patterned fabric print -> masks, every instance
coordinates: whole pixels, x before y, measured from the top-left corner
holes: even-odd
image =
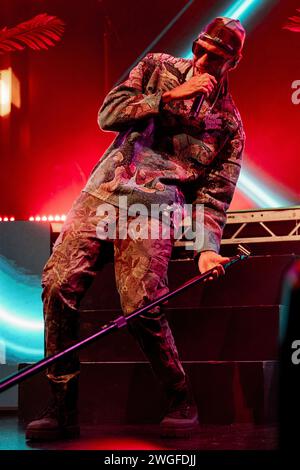
[[[52,254],[45,266],[42,277],[45,329],[46,356],[57,353],[78,341],[78,307],[84,294],[104,262],[102,255],[108,242],[99,239],[96,232],[101,216],[97,215],[97,209],[102,201],[84,192],[83,191],[74,203],[61,232],[54,246]],[[114,239],[115,266],[116,282],[124,314],[128,314],[167,292],[167,270],[173,243],[173,232],[171,228],[169,239],[162,239],[162,224],[157,219],[155,223],[156,232],[161,236],[157,239]],[[129,330],[138,341],[158,378],[167,387],[175,387],[185,382],[185,374],[180,362],[172,334],[167,321],[159,306],[139,318],[132,320]],[[66,382],[79,373],[79,358],[75,353],[48,367],[48,378]],[[145,218],[139,218],[142,234],[145,230],[150,232],[151,226]],[[128,226],[131,227],[135,217],[128,216]],[[117,210],[117,221],[121,220]]]
[[[130,73],[127,80],[113,89],[106,97],[98,115],[98,122],[101,129],[118,132],[117,137],[94,168],[86,185],[83,190],[118,207],[119,195],[128,195],[128,204],[143,203],[150,209],[152,204],[184,204],[187,200],[191,203],[206,204],[207,217],[205,219],[207,235],[202,250],[219,251],[221,237],[226,218],[226,212],[233,195],[239,173],[245,137],[240,116],[230,94],[224,89],[213,106],[211,101],[205,100],[198,118],[192,120],[189,116],[193,100],[175,100],[163,105],[161,98],[163,93],[185,82],[191,74],[192,61],[163,54],[147,54]],[[213,183],[216,187],[217,198],[211,199],[207,203],[206,193],[210,191]],[[217,174],[216,168],[221,162],[230,174],[230,184],[227,184],[227,172]],[[190,189],[190,184],[197,185],[197,196],[193,199]],[[239,152],[234,151],[234,159],[230,154],[237,142],[239,146]]]
[[[96,266],[102,246],[100,240],[96,238],[95,225],[98,221],[95,215],[100,200],[82,192],[75,202],[67,217],[60,234],[55,243],[52,254],[45,266],[42,277],[42,285],[43,289],[42,296],[44,309],[45,331],[45,347],[47,356],[57,353],[75,343],[79,338],[79,318],[77,309],[80,301],[96,274]],[[58,377],[77,373],[79,366],[77,354],[73,354],[51,366],[48,370],[48,376],[52,375]]]
[[[114,240],[115,268],[117,287],[121,297],[123,313],[128,314],[144,304],[144,300],[148,303],[157,297],[168,292],[167,285],[167,276],[168,262],[170,258],[172,249],[172,231],[170,239],[163,239],[161,235],[159,239],[151,239],[150,224],[147,217],[138,217],[144,227],[148,225],[148,230],[144,231],[143,234],[148,233],[149,239],[142,239],[132,240],[131,238]],[[161,224],[157,219],[155,222],[155,228],[160,229],[159,236],[161,233]],[[141,304],[136,303],[138,299]]]
[[[145,216],[141,224],[146,228],[144,233],[148,233],[149,239],[133,240],[129,238],[124,240],[116,240],[114,243],[116,280],[123,311],[126,315],[165,294],[169,291],[168,284],[167,272],[173,244],[173,231],[170,230],[170,239],[162,239],[162,223],[157,220],[154,222],[158,239],[151,239],[150,234],[150,224]],[[155,307],[129,322],[129,330],[138,341],[153,370],[160,382],[166,389],[182,387],[185,382],[185,373],[180,362],[172,333],[163,310],[164,305]]]

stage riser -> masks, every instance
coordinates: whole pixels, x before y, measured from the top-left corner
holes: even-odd
[[[192,287],[169,301],[169,307],[176,308],[191,307],[196,308],[221,306],[260,305],[275,305],[280,303],[282,278],[287,269],[297,257],[293,255],[276,255],[272,256],[255,256],[230,268],[224,277],[204,287],[199,285]],[[91,286],[82,300],[81,305],[82,310],[115,309],[120,309],[119,295],[116,289],[114,277],[114,263],[106,263],[98,273]],[[196,266],[193,260],[172,260],[169,265],[169,285],[171,290],[198,274]]]
[[[277,362],[253,362],[210,363],[204,362],[184,363],[184,367],[190,377],[199,411],[200,419],[203,424],[228,424],[240,422],[250,422],[258,424],[275,422],[277,418]],[[161,417],[165,406],[165,399],[151,370],[148,363],[82,363],[81,368],[80,415],[81,423],[101,424],[157,423]],[[48,386],[44,373],[32,378],[20,385],[19,414],[21,421],[29,421],[43,406],[48,394]]]
[[[280,306],[265,306],[249,307],[240,307],[206,308],[198,309],[194,308],[186,309],[167,309],[166,313],[182,360],[195,361],[216,360],[276,360],[278,352],[278,332],[281,310]],[[145,359],[137,343],[125,328],[103,338],[80,352],[81,361],[137,361]],[[115,318],[115,312],[107,310],[100,310],[96,311],[80,311],[81,338],[85,338],[99,330],[99,326]],[[121,315],[119,310],[116,314]]]

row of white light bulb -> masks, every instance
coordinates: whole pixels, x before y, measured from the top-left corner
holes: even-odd
[[[53,215],[45,216],[31,216],[27,219],[30,221],[44,222],[45,221],[53,222],[54,221],[63,221],[66,219],[66,215],[64,213],[63,215],[59,215],[51,216]],[[14,216],[10,217],[4,216],[6,217],[0,217],[0,222],[12,222],[16,220]]]

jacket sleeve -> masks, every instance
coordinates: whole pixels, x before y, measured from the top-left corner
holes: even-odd
[[[156,115],[160,112],[161,97],[163,92],[159,89],[157,92],[146,94],[143,91],[143,78],[148,65],[151,54],[147,54],[131,71],[127,80],[111,90],[106,97],[98,113],[98,121],[99,127],[103,130],[115,131],[119,132],[124,130],[139,120]]]
[[[196,199],[193,203],[192,213],[194,224],[196,219],[196,204],[204,204],[203,216],[201,220],[200,229],[202,232],[199,238],[201,242],[199,247],[195,246],[194,253],[195,262],[202,251],[212,250],[218,253],[219,251],[222,236],[227,217],[226,212],[231,202],[239,175],[241,167],[241,161],[245,143],[245,135],[241,122],[235,133],[231,136],[210,168],[203,185],[197,191]]]

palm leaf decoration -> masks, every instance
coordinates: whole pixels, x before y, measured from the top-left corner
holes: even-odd
[[[283,26],[283,29],[287,29],[294,32],[300,32],[300,9],[296,9],[299,14],[288,18],[288,22]]]
[[[5,27],[4,29],[0,30],[0,53],[11,52],[11,51],[22,50],[27,47],[34,50],[48,49],[50,47],[55,45],[61,38],[64,31],[64,27],[65,25],[63,21],[57,17],[42,13],[27,21],[21,23],[14,27],[10,28]]]

